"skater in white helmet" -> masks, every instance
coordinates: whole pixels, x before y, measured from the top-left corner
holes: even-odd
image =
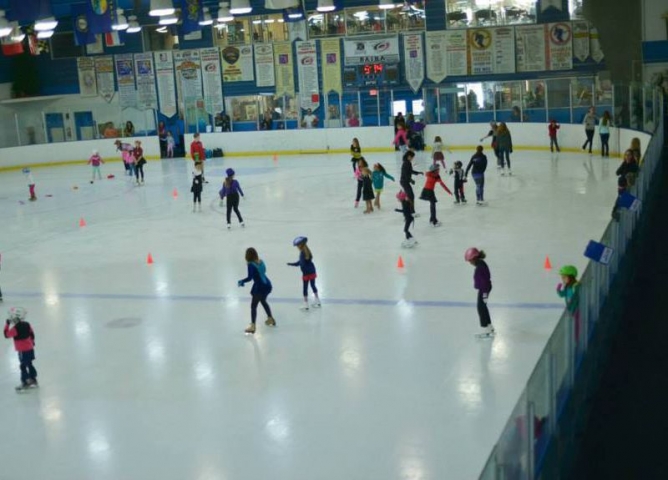
[[[32,363],[35,359],[34,348],[34,341],[35,337],[31,325],[24,320],[27,314],[25,309],[21,307],[14,307],[9,310],[4,331],[5,338],[13,338],[15,349],[18,353],[20,363],[21,381],[21,385],[16,387],[17,392],[38,386],[37,379],[37,372]]]
[[[468,248],[465,253],[465,260],[475,267],[474,278],[474,288],[478,290],[477,307],[480,323],[483,331],[475,336],[479,338],[489,338],[495,336],[495,331],[492,325],[487,303],[489,295],[492,289],[491,274],[488,266],[484,260],[486,256],[484,252],[475,248]]]

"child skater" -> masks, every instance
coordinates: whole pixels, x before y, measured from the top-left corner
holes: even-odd
[[[411,212],[416,216],[414,208],[414,193],[411,185],[416,182],[412,179],[412,175],[420,175],[424,173],[413,170],[412,162],[416,154],[410,150],[403,155],[402,167],[401,168],[400,184],[407,196],[411,204]]]
[[[573,320],[574,324],[574,334],[576,342],[579,340],[580,323],[579,308],[579,287],[580,285],[577,279],[578,274],[577,267],[570,265],[566,265],[561,268],[559,273],[561,277],[562,282],[557,285],[557,292],[558,296],[565,299],[566,304],[566,308]]]
[[[172,133],[168,131],[167,134],[167,157],[169,158],[173,158],[175,143]]]
[[[143,149],[141,146],[141,141],[137,140],[135,143],[135,147],[133,151],[136,182],[137,185],[144,184],[144,172],[143,167],[147,162],[144,157],[143,153]],[[140,175],[141,177],[141,184],[140,181]]]
[[[22,172],[25,175],[29,190],[30,197],[29,198],[30,201],[36,201],[37,199],[35,191],[35,187],[36,185],[30,169],[28,168],[23,168]]]
[[[100,156],[98,150],[93,150],[92,155],[87,163],[88,165],[92,165],[92,178],[90,182],[93,185],[95,179],[96,173],[99,180],[103,179],[102,178],[100,169],[100,165],[104,163],[104,162]]]
[[[430,223],[433,227],[437,227],[441,225],[436,216],[436,206],[437,200],[435,194],[435,187],[436,183],[440,184],[448,194],[452,195],[452,193],[441,179],[439,172],[439,166],[436,162],[429,166],[429,170],[425,175],[425,184],[421,193],[420,199],[429,201],[430,205]]]
[[[201,164],[195,164],[195,169],[193,173],[193,179],[191,189],[192,194],[193,192],[193,212],[195,212],[198,206],[201,213],[201,196],[203,188],[203,174]]]
[[[362,196],[363,184],[363,175],[362,173],[364,168],[368,168],[368,164],[364,157],[360,157],[357,162],[354,172],[354,175],[357,181],[356,194],[354,207],[358,209],[359,202]]]
[[[550,148],[551,152],[554,152],[555,147],[557,152],[560,152],[560,148],[558,144],[557,135],[559,128],[560,130],[560,126],[555,119],[551,119],[548,128],[549,135],[550,141]]]
[[[372,203],[375,197],[374,196],[371,171],[368,167],[364,167],[361,172],[362,186],[362,190],[363,198],[366,204],[366,208],[363,214],[373,213],[373,205]]]
[[[246,226],[240,213],[238,208],[240,197],[244,196],[243,192],[238,181],[234,178],[235,172],[232,168],[228,168],[226,171],[227,176],[219,193],[221,200],[227,197],[227,207],[226,211],[227,229],[231,229],[231,214],[233,209],[242,228]]]
[[[361,149],[358,138],[353,138],[352,143],[350,147],[351,155],[351,160],[353,171],[354,173],[357,167],[357,162],[362,158]]]
[[[21,385],[16,387],[16,391],[19,392],[32,388],[38,387],[37,376],[37,372],[32,362],[35,360],[34,347],[34,341],[35,337],[31,325],[24,320],[27,314],[25,309],[21,307],[14,307],[9,310],[9,314],[4,329],[4,334],[5,338],[13,338],[15,349],[18,353],[20,363],[21,381]]]
[[[446,169],[446,165],[444,159],[443,149],[443,145],[442,140],[440,136],[435,136],[434,143],[432,147],[432,163],[436,164],[436,163],[440,162],[444,170]]]
[[[454,175],[454,183],[455,197],[456,199],[454,203],[457,205],[466,204],[466,201],[464,193],[464,184],[466,180],[464,173],[462,161],[456,161],[454,164],[454,169],[450,169],[450,175]]]
[[[395,147],[398,147],[402,154],[406,154],[408,147],[408,141],[409,143],[407,132],[405,127],[400,124],[397,131],[394,139],[392,143]]]
[[[204,168],[203,164],[206,160],[206,153],[203,144],[200,139],[200,133],[195,133],[193,137],[193,141],[190,147],[191,156],[194,162],[202,162],[202,171],[204,177]],[[208,183],[205,178],[203,182]]]
[[[479,314],[480,325],[483,329],[482,333],[475,335],[479,338],[490,338],[495,335],[495,331],[492,325],[487,303],[489,295],[492,289],[491,277],[489,268],[484,260],[486,256],[484,252],[475,248],[468,248],[465,253],[465,260],[475,267],[474,276],[474,288],[478,290],[477,305],[478,314]]]
[[[259,257],[257,251],[253,248],[248,248],[245,254],[245,258],[248,268],[248,273],[246,278],[238,281],[238,286],[242,287],[248,282],[253,281],[253,285],[251,289],[251,324],[246,328],[245,333],[250,334],[254,334],[256,330],[257,307],[261,303],[268,317],[265,323],[268,326],[276,326],[276,322],[273,317],[267,299],[272,290],[272,285],[269,279],[266,275],[266,267],[263,261]]]
[[[401,243],[403,248],[413,248],[418,243],[410,232],[410,227],[414,220],[412,208],[412,203],[404,190],[397,192],[396,198],[401,203],[401,209],[395,209],[395,211],[402,213],[404,217],[404,225],[405,241]]]
[[[487,158],[483,153],[483,147],[479,145],[476,149],[476,153],[472,157],[466,169],[464,177],[467,177],[470,170],[472,170],[472,176],[476,185],[476,195],[477,199],[476,204],[478,206],[483,206],[487,204],[484,201],[484,174],[487,167]]]
[[[300,267],[302,273],[303,289],[304,304],[300,309],[304,311],[309,311],[308,294],[308,290],[309,282],[315,298],[315,302],[311,305],[315,308],[321,307],[321,305],[315,280],[317,279],[316,269],[313,263],[313,256],[307,244],[308,238],[300,236],[294,239],[293,244],[300,251],[298,261],[293,263],[287,263],[288,266]]]
[[[374,204],[377,209],[381,209],[380,202],[380,197],[384,187],[384,179],[387,178],[394,182],[395,180],[393,177],[387,173],[385,169],[380,163],[376,163],[373,168],[372,177],[372,181],[375,192],[375,199]]]

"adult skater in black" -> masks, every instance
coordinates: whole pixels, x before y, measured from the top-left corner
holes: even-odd
[[[400,184],[407,196],[409,200],[411,208],[411,213],[415,215],[414,202],[415,196],[411,185],[416,182],[412,179],[412,175],[421,175],[424,173],[413,170],[412,162],[415,156],[415,152],[408,150],[403,156],[402,166],[401,169]]]
[[[484,173],[487,167],[487,158],[483,152],[483,148],[480,144],[476,149],[476,153],[472,157],[466,169],[465,178],[467,177],[470,170],[472,170],[472,176],[476,185],[476,194],[477,200],[476,205],[480,206],[485,205],[484,198]]]

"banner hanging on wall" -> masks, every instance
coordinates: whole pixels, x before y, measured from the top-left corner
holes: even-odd
[[[385,37],[372,39],[344,40],[345,66],[351,66],[375,63],[391,64],[400,62],[399,47],[398,36]]]
[[[190,105],[203,98],[203,93],[201,75],[201,66],[199,50],[180,50],[174,52],[174,60],[177,79],[177,88],[180,93],[179,98],[183,101]]]
[[[409,85],[414,93],[418,92],[424,80],[424,53],[422,35],[420,32],[415,34],[403,34],[404,56],[404,73],[406,81]]]
[[[99,57],[95,57],[95,63],[96,81],[98,93],[108,104],[112,100],[115,94],[113,57],[109,56],[103,56]]]
[[[273,44],[269,43],[263,44],[255,44],[254,53],[255,62],[256,84],[259,87],[271,87],[275,85],[274,57]]]
[[[79,57],[77,60],[78,75],[80,92],[81,97],[93,97],[98,95],[96,75],[94,58],[88,57]]]
[[[114,56],[116,74],[119,96],[119,103],[121,108],[135,108],[137,105],[137,94],[135,84],[135,80],[133,58],[133,54],[120,54]]]
[[[428,31],[426,34],[426,58],[427,78],[437,84],[442,82],[447,75],[446,64],[446,31]]]
[[[590,37],[590,50],[591,58],[599,64],[604,58],[604,53],[601,47],[599,39],[599,34],[597,29],[592,26],[589,31]]]
[[[137,108],[141,110],[158,109],[157,93],[155,83],[155,72],[153,60],[153,55],[149,53],[134,54],[135,69],[137,89]]]
[[[549,24],[547,29],[548,35],[548,64],[549,70],[571,70],[573,67],[573,33],[570,23],[561,22]]]
[[[573,56],[581,62],[585,62],[590,53],[589,30],[589,25],[587,21],[576,21],[572,22],[573,42]]]
[[[301,41],[295,42],[296,49],[297,67],[299,83],[300,105],[304,109],[309,108],[315,111],[320,105],[320,89],[318,75],[316,41]]]
[[[321,63],[323,82],[323,90],[325,94],[332,92],[342,94],[341,56],[340,42],[339,39],[324,39],[320,40],[321,56]]]
[[[471,75],[488,74],[515,73],[515,42],[514,29],[511,27],[503,27],[501,28],[496,28],[474,29],[469,31],[469,59],[470,71]]]
[[[200,56],[201,60],[204,98],[204,106],[207,113],[214,115],[224,110],[223,88],[221,74],[221,65],[219,51],[217,48],[200,49]]]
[[[155,69],[157,80],[160,112],[167,117],[172,117],[177,113],[176,96],[176,91],[174,77],[174,63],[171,51],[154,52]]]
[[[238,47],[234,46],[225,47],[222,51],[222,60],[223,78],[225,82],[254,81],[253,64],[253,48],[250,44]]]
[[[547,70],[546,45],[546,33],[544,25],[532,25],[528,26],[519,26],[515,28],[516,40],[516,51],[517,71],[521,72],[542,71]]]
[[[460,30],[445,31],[446,45],[446,57],[445,62],[446,76],[464,76],[468,75],[468,65],[467,30]]]
[[[292,48],[292,44],[289,42],[278,42],[274,44],[275,71],[276,77],[276,96],[294,96],[295,88],[293,71]]]

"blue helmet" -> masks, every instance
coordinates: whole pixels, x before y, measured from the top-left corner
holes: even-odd
[[[297,246],[299,245],[307,242],[307,237],[301,236],[297,236],[293,241],[293,246]]]
[[[235,175],[235,171],[231,168],[228,168],[226,171],[227,176],[230,177],[234,175]]]

